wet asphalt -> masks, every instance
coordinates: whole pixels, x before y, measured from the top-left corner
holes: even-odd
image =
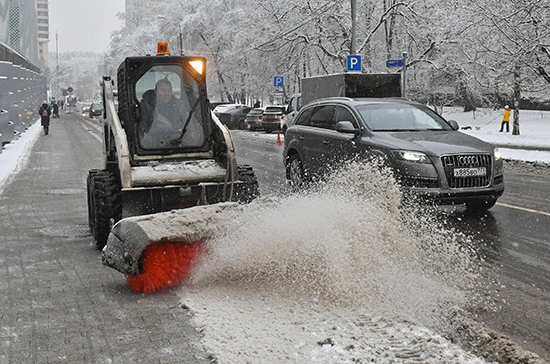
[[[49,135],[40,134],[31,151],[26,166],[7,181],[0,196],[0,363],[211,363],[199,342],[199,334],[191,323],[190,313],[180,306],[176,290],[149,295],[137,294],[129,289],[122,274],[102,265],[100,252],[96,248],[88,228],[86,193],[86,178],[89,168],[103,168],[99,121],[91,122],[80,116],[62,113],[60,119],[52,119]]]

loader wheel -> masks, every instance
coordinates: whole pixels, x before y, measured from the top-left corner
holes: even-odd
[[[260,195],[259,190],[259,185],[256,176],[252,167],[248,165],[237,165],[238,176],[239,180],[243,182],[242,184],[236,186],[235,195],[235,200],[239,202],[248,203]]]
[[[117,177],[113,172],[102,170],[93,174],[91,178],[92,222],[92,232],[96,242],[96,246],[100,251],[106,245],[109,234],[113,225],[121,219],[122,212],[121,207],[121,188]]]
[[[93,183],[93,176],[97,173],[101,171],[97,169],[93,169],[89,171],[87,178],[87,195],[88,217],[88,222],[90,230],[93,234],[93,230],[94,224],[93,225],[94,218],[94,205],[92,185]]]

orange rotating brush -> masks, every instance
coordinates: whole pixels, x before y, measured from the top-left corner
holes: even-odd
[[[204,244],[205,239],[200,240],[192,243],[176,242],[164,242],[153,244],[147,247],[143,253],[143,266],[142,273],[137,276],[127,275],[127,282],[131,289],[137,292],[142,292],[146,294],[176,286],[188,278],[195,263]]]

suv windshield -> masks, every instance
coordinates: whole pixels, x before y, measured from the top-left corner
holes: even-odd
[[[452,130],[452,128],[444,119],[428,108],[422,109],[407,104],[399,105],[393,104],[389,105],[375,104],[368,105],[358,105],[357,109],[367,125],[373,131],[412,131],[435,130]]]
[[[135,94],[140,103],[141,111],[141,119],[139,123],[139,142],[143,149],[155,149],[181,147],[201,147],[205,142],[204,128],[202,124],[201,108],[199,104],[200,96],[198,83],[183,67],[175,65],[152,66],[137,82],[135,86]]]

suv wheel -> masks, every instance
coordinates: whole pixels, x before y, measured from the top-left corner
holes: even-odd
[[[122,212],[121,205],[121,188],[117,176],[112,172],[105,170],[91,170],[89,176],[89,188],[88,192],[89,200],[89,223],[96,242],[96,246],[100,251],[106,245],[109,234],[113,225],[121,219]]]
[[[305,175],[302,163],[300,158],[297,154],[293,154],[287,158],[286,169],[286,173],[287,179],[289,183],[292,187],[301,187],[305,182]]]

